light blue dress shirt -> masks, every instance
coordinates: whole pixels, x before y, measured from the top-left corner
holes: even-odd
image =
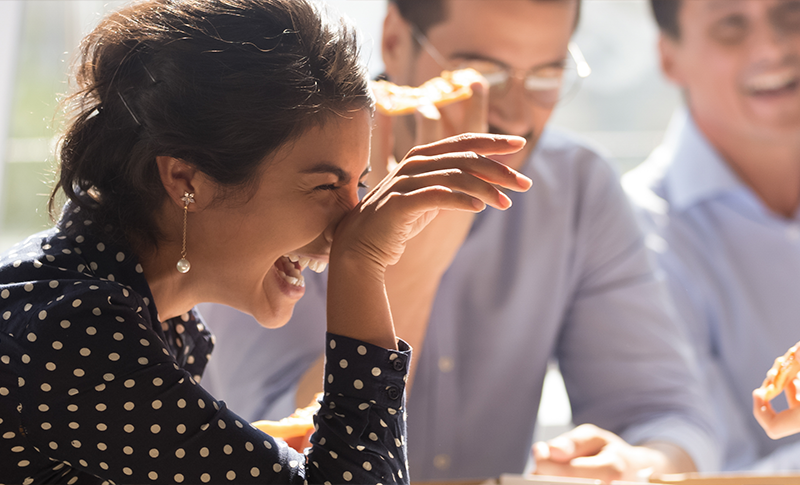
[[[657,279],[633,211],[611,166],[595,152],[563,133],[548,128],[522,171],[535,182],[530,192],[510,194],[514,206],[507,211],[487,210],[478,215],[467,239],[443,277],[422,348],[414,356],[420,359],[408,401],[409,463],[413,480],[496,476],[522,472],[528,460],[548,360],[557,357],[571,403],[574,423],[592,423],[620,434],[633,444],[662,439],[686,448],[701,470],[711,470],[719,465],[709,416],[688,342],[675,321],[664,282]],[[267,416],[275,419],[294,410],[294,393],[299,377],[321,353],[325,331],[324,275],[306,275],[307,293],[298,304],[293,319],[283,329],[268,331],[222,307],[205,307],[203,316],[218,335],[215,354],[203,380],[231,406],[253,419]]]
[[[648,235],[647,241],[667,275],[671,291],[682,321],[692,336],[706,387],[711,391],[718,431],[725,443],[724,468],[728,470],[755,469],[765,471],[800,470],[800,435],[775,441],[767,437],[752,415],[752,390],[760,386],[774,360],[800,339],[800,216],[786,219],[771,212],[747,185],[743,183],[699,130],[685,108],[674,116],[662,145],[642,164],[623,178],[623,185],[636,205],[640,208]],[[772,402],[776,409],[786,409],[786,400],[780,397]]]

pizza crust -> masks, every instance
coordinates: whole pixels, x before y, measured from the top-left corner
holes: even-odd
[[[371,81],[371,88],[375,97],[377,111],[385,115],[395,116],[411,114],[421,106],[432,105],[438,107],[466,99],[472,96],[472,90],[470,86],[473,82],[480,82],[482,75],[473,69],[468,68],[454,71],[443,71],[440,76],[430,79],[418,87],[401,86],[385,80]]]

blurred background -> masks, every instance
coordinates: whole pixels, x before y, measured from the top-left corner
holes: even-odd
[[[47,210],[47,201],[54,175],[54,150],[59,128],[58,102],[68,90],[67,73],[80,39],[91,30],[103,14],[125,3],[120,1],[70,0],[2,0],[0,4],[0,89],[0,253],[28,235],[51,226]],[[639,164],[660,141],[672,112],[680,102],[680,94],[663,79],[658,66],[657,31],[646,0],[583,0],[582,19],[574,37],[593,71],[575,96],[557,108],[551,123],[572,131],[592,141],[609,155],[621,174]],[[362,33],[364,61],[374,76],[382,71],[379,36],[387,0],[320,0],[350,17]],[[539,419],[539,437],[548,437],[567,429],[571,419],[568,402],[555,363],[547,377]]]

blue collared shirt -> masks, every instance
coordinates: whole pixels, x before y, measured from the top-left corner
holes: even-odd
[[[680,316],[694,342],[706,388],[710,390],[716,412],[716,425],[725,445],[724,468],[730,470],[755,468],[765,471],[800,470],[800,435],[775,441],[767,437],[752,415],[752,390],[760,386],[774,360],[800,339],[800,214],[788,220],[771,212],[748,186],[744,184],[699,130],[686,110],[681,110],[673,118],[664,141],[642,165],[624,177],[623,185],[636,205],[641,208],[648,241],[667,277]],[[785,399],[779,398],[772,402],[776,409],[786,409]]]
[[[522,171],[535,182],[530,192],[510,194],[514,205],[507,211],[487,210],[478,214],[469,235],[442,279],[433,308],[408,401],[409,459],[412,480],[483,477],[522,472],[530,456],[536,418],[548,361],[557,357],[570,399],[574,423],[592,423],[617,433],[636,445],[653,440],[669,441],[686,448],[702,471],[716,468],[718,462],[707,411],[694,369],[690,346],[672,316],[664,283],[657,279],[632,209],[614,171],[602,157],[570,136],[548,128]],[[217,354],[224,358],[211,361],[207,383],[233,406],[276,418],[292,412],[297,379],[320,354],[325,326],[325,275],[307,274],[307,294],[298,302],[292,321],[277,331],[264,331],[251,321],[219,307],[201,310],[217,335]]]

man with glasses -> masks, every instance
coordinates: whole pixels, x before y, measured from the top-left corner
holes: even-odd
[[[800,470],[800,435],[772,441],[754,419],[752,390],[760,386],[774,359],[800,339],[800,99],[800,1],[776,0],[652,0],[652,6],[661,31],[660,48],[663,73],[684,92],[685,106],[674,116],[663,143],[646,162],[625,177],[624,184],[635,203],[641,207],[658,260],[666,272],[678,313],[692,336],[706,388],[710,390],[716,410],[715,423],[724,441],[724,470],[753,469],[763,471]],[[776,412],[787,408],[786,400],[782,396],[772,401]]]
[[[537,473],[631,480],[647,474],[712,469],[716,462],[715,447],[699,385],[694,376],[688,344],[673,321],[664,290],[649,263],[640,231],[614,171],[600,156],[570,136],[545,126],[558,100],[588,73],[588,65],[570,41],[580,6],[576,0],[395,0],[389,4],[383,30],[382,51],[387,77],[398,84],[418,85],[447,69],[474,67],[487,79],[474,85],[473,98],[439,109],[428,107],[411,116],[395,118],[378,117],[373,136],[373,170],[379,177],[390,159],[401,159],[410,146],[472,130],[525,136],[528,145],[520,152],[493,157],[531,176],[535,187],[527,194],[509,194],[513,208],[471,215],[443,212],[410,243],[400,262],[387,270],[387,286],[397,332],[415,348],[407,409],[409,432],[408,450],[412,480],[471,478],[523,472],[529,459],[544,377],[551,357],[558,360],[569,393],[574,421],[584,425],[547,443],[536,443],[534,457]],[[203,313],[219,336],[216,353],[228,353],[205,373],[216,393],[252,414],[247,418],[279,418],[307,402],[322,383],[320,352],[323,336],[325,277],[306,276],[306,295],[298,302],[292,322],[280,330],[258,333],[254,324],[229,323],[230,313],[215,307]]]

